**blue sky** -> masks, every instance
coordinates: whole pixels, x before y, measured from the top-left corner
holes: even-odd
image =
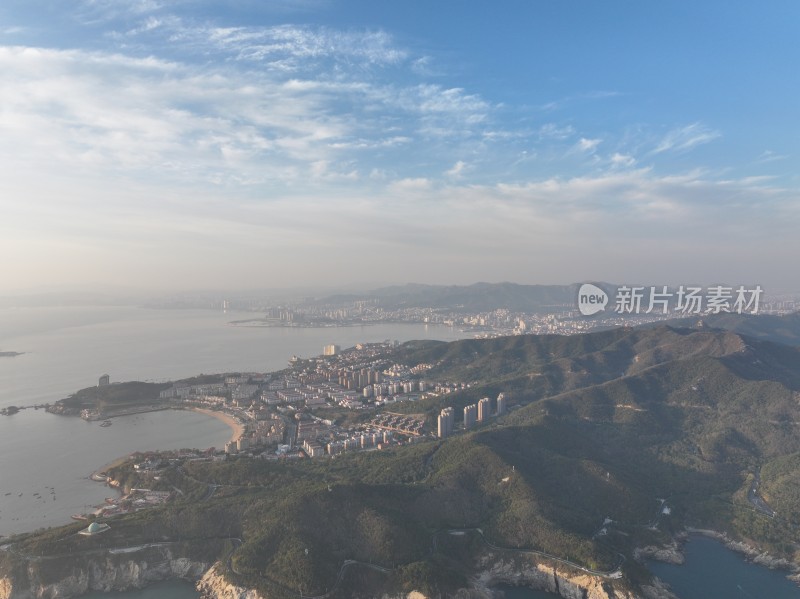
[[[235,1],[83,0],[74,2],[5,0],[0,10],[0,250],[5,256],[0,273],[8,291],[67,285],[94,287],[104,283],[145,289],[277,287],[405,282],[469,283],[480,280],[555,283],[594,280],[658,284],[755,282],[776,290],[800,290],[800,278],[789,264],[797,249],[800,124],[797,30],[800,8],[796,2],[645,2],[477,1],[393,2],[318,0]]]

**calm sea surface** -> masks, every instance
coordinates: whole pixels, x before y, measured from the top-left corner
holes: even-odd
[[[720,543],[706,537],[692,537],[685,547],[686,563],[679,566],[657,562],[649,563],[650,570],[670,585],[675,593],[682,599],[800,599],[800,587],[786,578],[786,573],[765,568],[748,562],[740,555],[729,550]]]

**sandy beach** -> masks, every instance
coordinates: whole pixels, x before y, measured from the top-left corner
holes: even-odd
[[[231,428],[233,432],[230,441],[236,441],[244,434],[244,426],[234,418],[226,413],[202,408],[192,407],[191,410],[213,417],[225,423]]]

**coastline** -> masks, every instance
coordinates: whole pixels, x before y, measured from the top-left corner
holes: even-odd
[[[233,417],[223,412],[197,407],[189,407],[187,409],[207,415],[223,422],[229,426],[232,430],[232,435],[229,441],[237,441],[244,433],[246,427]]]

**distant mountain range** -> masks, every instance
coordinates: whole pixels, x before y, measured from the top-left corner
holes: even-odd
[[[458,310],[477,312],[504,309],[519,312],[549,312],[575,306],[579,284],[563,285],[524,285],[512,283],[485,283],[481,282],[466,286],[447,286],[416,284],[411,284],[381,288],[361,294],[328,296],[319,303],[336,303],[372,299],[378,299],[382,308],[395,309],[418,307]],[[615,289],[616,285],[608,285],[609,289]]]

